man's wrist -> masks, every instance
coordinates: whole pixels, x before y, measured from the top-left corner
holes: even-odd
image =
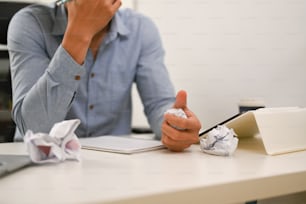
[[[89,35],[85,35],[81,32],[67,27],[67,29],[65,33],[62,44],[63,47],[71,56],[78,64],[83,64],[92,38],[93,37]]]

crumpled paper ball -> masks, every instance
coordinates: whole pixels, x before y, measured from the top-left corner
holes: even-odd
[[[78,138],[74,133],[75,129],[77,128],[80,123],[80,119],[75,119],[73,120],[66,120],[55,124],[52,128],[49,134],[45,133],[34,133],[30,130],[27,131],[24,137],[24,141],[27,146],[28,151],[31,159],[34,163],[54,163],[63,161],[67,159],[76,160],[80,161],[80,152],[81,146],[79,142]]]
[[[218,126],[212,130],[207,134],[207,137],[203,138],[200,139],[200,147],[203,152],[214,155],[223,156],[231,156],[235,151],[238,145],[238,139],[236,134],[233,129],[228,129],[225,125],[221,125],[219,126]]]
[[[170,109],[169,109],[164,113],[167,114],[172,114],[178,117],[187,119],[187,115],[186,114],[183,110],[184,109],[178,108],[180,109],[172,108]],[[171,126],[179,130],[184,130],[184,128],[177,127],[173,125],[170,124]]]

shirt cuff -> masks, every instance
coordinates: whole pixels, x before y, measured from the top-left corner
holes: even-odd
[[[48,67],[47,72],[52,76],[53,80],[57,81],[59,83],[64,82],[63,84],[67,85],[69,87],[67,88],[75,89],[81,79],[85,74],[85,70],[84,66],[78,64],[60,44],[53,58]]]

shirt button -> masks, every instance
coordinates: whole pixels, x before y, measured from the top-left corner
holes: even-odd
[[[75,80],[80,80],[81,79],[80,75],[76,75],[75,78]]]
[[[95,77],[95,73],[91,73],[91,78],[94,78]]]
[[[91,111],[94,107],[94,105],[90,105],[89,108]]]

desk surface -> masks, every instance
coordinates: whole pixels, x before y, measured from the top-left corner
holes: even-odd
[[[0,198],[3,203],[113,203],[135,204],[139,203],[154,204],[159,203],[176,204],[192,202],[193,204],[206,202],[211,204],[234,203],[277,196],[306,190],[306,151],[274,156],[266,155],[260,138],[239,140],[239,147],[232,157],[222,157],[205,154],[201,152],[198,145],[194,145],[184,152],[178,153],[162,150],[126,155],[86,150],[82,150],[82,162],[66,161],[62,163],[32,166],[0,179]],[[0,144],[0,153],[24,154],[26,150],[24,144],[7,144]]]

